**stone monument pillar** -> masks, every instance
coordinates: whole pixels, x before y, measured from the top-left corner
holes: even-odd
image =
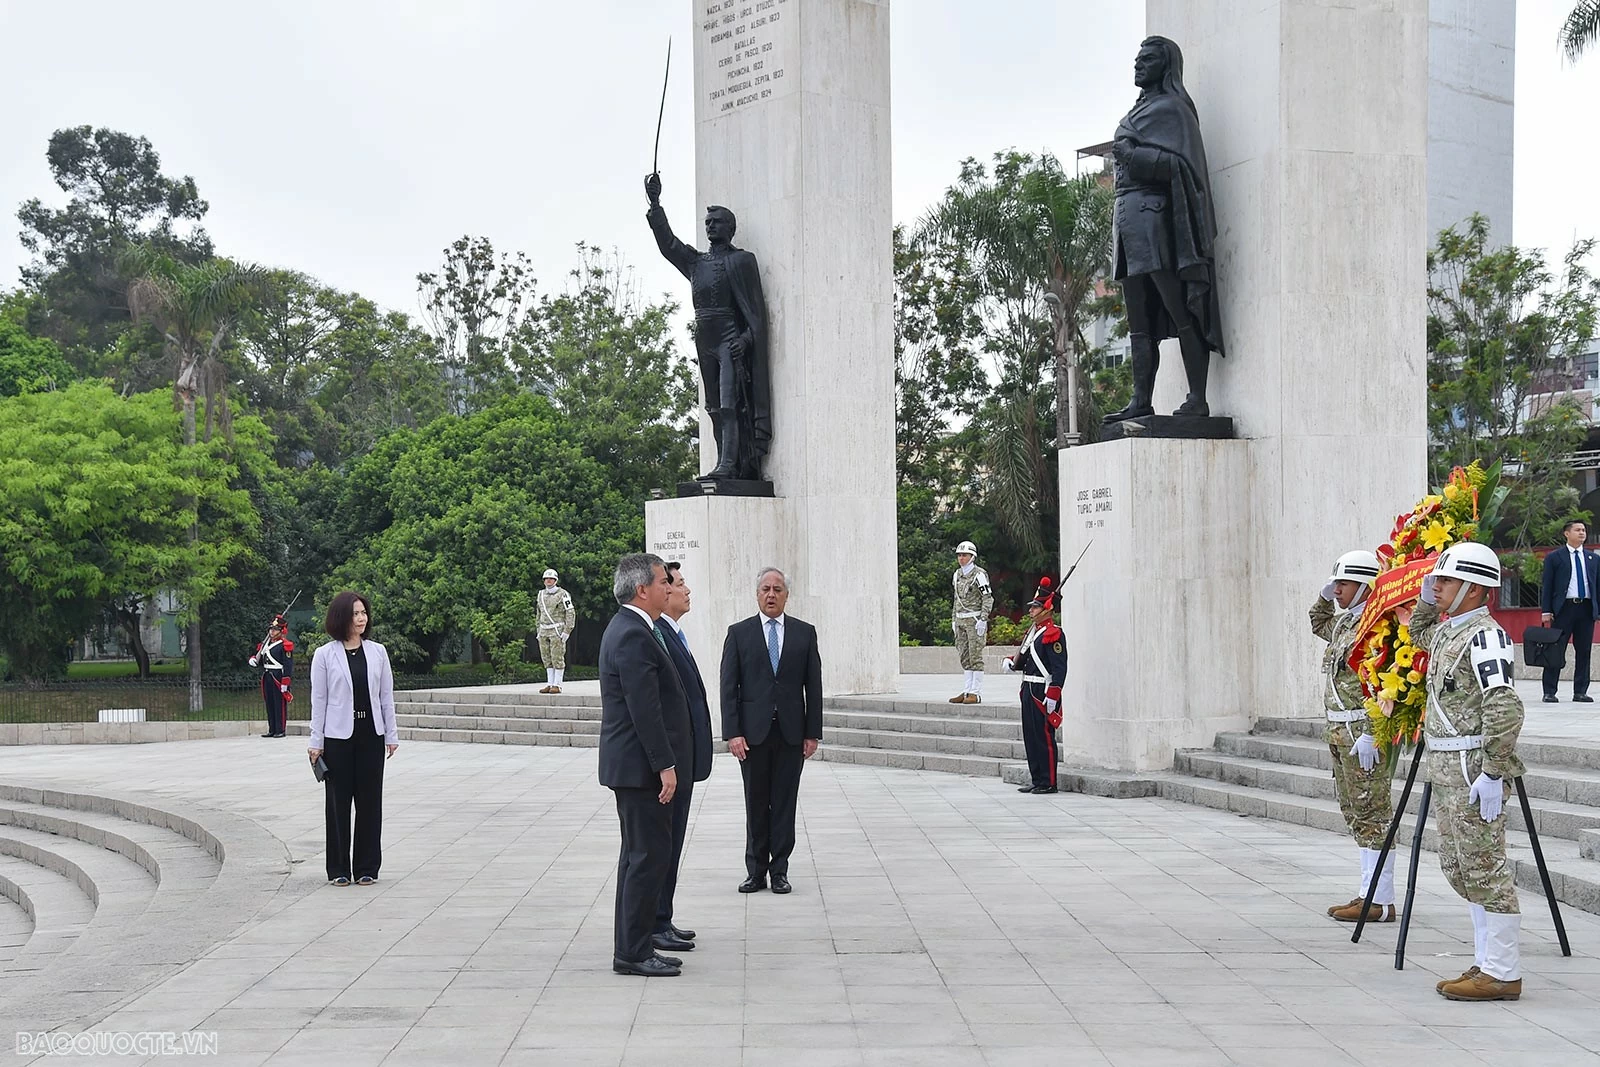
[[[1205,140],[1219,225],[1217,265],[1227,356],[1211,360],[1212,411],[1235,419],[1238,440],[1125,439],[1061,451],[1062,558],[1071,561],[1092,537],[1093,545],[1062,595],[1071,664],[1063,701],[1063,760],[1132,770],[1169,767],[1175,748],[1208,746],[1219,729],[1245,729],[1256,717],[1320,715],[1318,644],[1310,633],[1305,614],[1340,552],[1383,542],[1397,513],[1412,506],[1425,487],[1428,0],[1365,0],[1334,6],[1312,0],[1275,0],[1246,6],[1192,0],[1147,0],[1148,31],[1179,42]],[[1157,405],[1183,397],[1181,360],[1171,344],[1163,355]]]
[[[891,691],[899,669],[894,444],[893,288],[888,0],[693,0],[696,167],[693,201],[685,183],[665,174],[664,204],[685,241],[707,205],[725,205],[738,215],[737,238],[760,262],[769,319],[773,437],[765,468],[776,498],[697,496],[648,503],[646,549],[683,562],[693,593],[693,609],[683,622],[709,683],[713,682],[727,625],[755,612],[756,570],[767,564],[783,569],[791,580],[790,612],[817,625],[828,693]],[[702,471],[714,460],[709,423],[702,415]]]

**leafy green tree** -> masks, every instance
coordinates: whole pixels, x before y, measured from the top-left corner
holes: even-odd
[[[74,371],[61,356],[58,346],[49,339],[35,336],[28,331],[25,324],[29,308],[35,303],[35,299],[22,292],[0,295],[0,397],[64,388],[76,378]]]
[[[516,343],[520,378],[551,401],[574,430],[587,455],[612,472],[614,483],[631,502],[641,503],[652,489],[668,488],[694,474],[696,458],[691,446],[695,431],[690,413],[696,398],[695,383],[671,336],[671,319],[678,307],[669,298],[647,305],[639,299],[626,268],[614,257],[607,259],[591,246],[578,245],[579,264],[571,273],[571,288],[560,296],[542,296],[528,314]]]
[[[472,630],[475,621],[487,621],[502,662],[510,662],[503,646],[516,638],[521,599],[539,588],[543,568],[558,566],[581,616],[575,646],[614,610],[609,585],[617,557],[643,542],[643,514],[616,487],[613,472],[583,453],[567,420],[546,398],[522,393],[467,417],[445,416],[418,431],[402,431],[388,437],[355,467],[335,524],[354,553],[322,586],[321,605],[338,588],[358,588],[373,598],[374,628],[402,665],[433,665],[449,633]]]
[[[145,244],[183,263],[210,257],[210,241],[199,225],[208,209],[191,177],[173,178],[162,173],[159,156],[148,140],[110,129],[85,126],[56,130],[48,142],[47,159],[55,184],[69,197],[66,207],[51,208],[35,197],[23,203],[18,213],[21,244],[35,258],[22,272],[25,284],[42,298],[34,307],[29,329],[56,341],[80,374],[102,373],[102,353],[114,346],[130,322],[123,275],[118,268],[118,257],[129,244]]]
[[[64,673],[67,649],[112,599],[174,590],[192,613],[228,583],[228,568],[246,549],[259,521],[246,494],[230,486],[237,472],[221,444],[183,445],[180,420],[164,392],[119,397],[106,382],[79,382],[57,391],[0,399],[0,630],[0,642],[15,674],[36,680]],[[207,536],[197,540],[191,532],[203,522]],[[261,427],[251,419],[244,429],[255,433]]]
[[[1561,47],[1569,61],[1576,62],[1586,50],[1600,40],[1600,0],[1576,0],[1573,9],[1565,20],[1559,34]]]
[[[526,257],[521,253],[497,253],[488,238],[463,236],[444,249],[444,263],[438,272],[422,272],[416,277],[424,318],[447,369],[451,393],[450,411],[459,414],[490,405],[516,386],[511,342],[533,297],[535,280]]]
[[[1559,271],[1551,272],[1541,251],[1489,246],[1488,220],[1475,213],[1461,228],[1444,229],[1429,256],[1428,379],[1429,483],[1443,484],[1451,468],[1478,460],[1486,467],[1502,462],[1508,494],[1497,533],[1498,546],[1512,551],[1558,542],[1561,523],[1575,514],[1579,496],[1570,479],[1565,458],[1583,444],[1590,418],[1564,394],[1573,387],[1572,356],[1595,334],[1600,286],[1585,264],[1595,243],[1581,240],[1564,258]]]

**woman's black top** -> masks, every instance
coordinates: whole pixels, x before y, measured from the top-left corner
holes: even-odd
[[[346,649],[352,684],[354,715],[356,719],[369,719],[372,711],[371,697],[364,646],[363,642],[352,649]]]

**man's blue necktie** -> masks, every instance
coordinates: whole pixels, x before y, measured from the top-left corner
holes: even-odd
[[[779,655],[778,624],[776,619],[769,619],[767,626],[767,646],[771,665],[774,675],[778,673]]]
[[[1577,592],[1580,599],[1587,598],[1585,567],[1581,550],[1573,550],[1573,562],[1577,577]]]
[[[674,632],[686,652],[692,655],[692,651],[688,645],[686,636],[681,629],[675,629]]]

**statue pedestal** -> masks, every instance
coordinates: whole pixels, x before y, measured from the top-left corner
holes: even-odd
[[[698,479],[693,481],[677,483],[677,494],[679,498],[706,496],[737,497],[771,497],[775,496],[773,482],[762,480],[723,479]]]

